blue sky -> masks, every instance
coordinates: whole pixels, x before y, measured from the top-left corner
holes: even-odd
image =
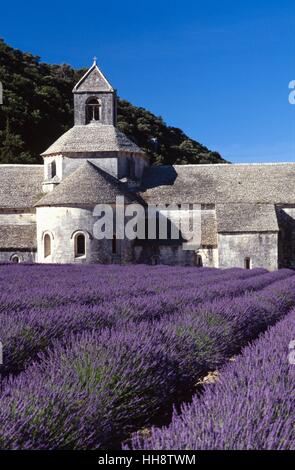
[[[1,36],[12,46],[41,56],[42,60],[52,63],[68,63],[76,67],[91,65],[93,56],[97,56],[99,65],[122,97],[163,117],[167,124],[182,128],[187,134],[214,150],[220,151],[224,157],[234,162],[295,161],[295,107],[288,103],[288,83],[295,78],[295,0],[169,0],[79,1],[23,2],[17,0],[12,3],[6,2],[1,5]]]

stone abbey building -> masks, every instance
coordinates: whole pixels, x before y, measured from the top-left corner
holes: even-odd
[[[164,166],[152,167],[146,154],[116,128],[116,92],[94,62],[92,66],[74,88],[74,126],[43,152],[44,165],[0,165],[0,261],[52,263],[138,263],[207,266],[225,268],[234,266],[247,268],[262,267],[272,270],[282,267],[295,267],[295,164],[229,164]],[[94,236],[93,228],[97,219],[94,210],[97,204],[108,204],[114,206],[118,197],[124,197],[125,204],[140,204],[146,209],[149,204],[165,207],[175,203],[182,213],[182,217],[189,217],[191,208],[195,203],[200,209],[200,245],[194,249],[184,249],[182,241],[173,239],[135,240],[113,238],[100,240]]]

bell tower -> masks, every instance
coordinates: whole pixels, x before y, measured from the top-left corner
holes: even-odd
[[[98,67],[96,61],[95,57],[93,64],[76,85],[73,90],[74,98],[74,124],[77,125],[99,124],[106,125],[116,125],[116,92]]]

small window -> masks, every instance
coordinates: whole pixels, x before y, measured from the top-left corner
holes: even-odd
[[[85,234],[78,234],[75,239],[75,257],[80,257],[85,256],[86,252]]]
[[[51,255],[51,238],[49,234],[47,232],[44,237],[44,256],[45,258]]]
[[[117,241],[116,236],[114,233],[112,240],[112,254],[115,255],[117,254]]]
[[[196,265],[197,267],[201,267],[203,266],[203,262],[202,257],[201,255],[196,255]]]
[[[55,159],[53,162],[52,160],[51,167],[51,178],[54,178],[56,175],[56,164]]]
[[[11,261],[16,264],[20,262],[19,256],[18,255],[14,255],[11,257]]]
[[[93,122],[100,121],[101,117],[101,105],[100,101],[96,98],[92,98],[87,101],[86,106],[86,124]]]
[[[244,261],[244,265],[245,269],[251,269],[251,259],[248,257],[246,257]]]

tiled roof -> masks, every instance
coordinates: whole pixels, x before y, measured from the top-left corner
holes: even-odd
[[[116,196],[125,196],[127,202],[135,201],[136,197],[133,193],[127,191],[125,186],[117,180],[100,169],[90,162],[87,161],[60,183],[53,191],[46,194],[36,205],[37,206],[81,205],[112,204],[116,202]]]
[[[36,239],[36,225],[33,224],[29,225],[4,225],[0,224],[0,250],[2,249],[8,250],[27,249],[32,250],[36,249],[37,244]]]
[[[94,152],[111,152],[120,153],[118,152],[130,153],[140,155],[144,155],[143,151],[123,133],[114,126],[96,123],[92,124],[91,123],[87,125],[77,125],[73,127],[65,133],[58,139],[42,154],[43,156],[55,154],[81,153]]]
[[[257,204],[268,203],[295,203],[295,163],[288,163],[284,164],[220,164],[150,167],[144,175],[142,196],[147,202],[156,203],[178,203],[182,202],[193,203],[253,203]]]
[[[9,208],[19,209],[32,208],[37,201],[41,198],[42,194],[43,169],[43,165],[0,165],[0,208],[11,209]]]
[[[235,204],[229,203],[231,204],[217,204],[216,206],[217,224],[218,232],[254,232],[275,231],[279,231],[275,207],[273,204],[247,204],[243,203]]]

